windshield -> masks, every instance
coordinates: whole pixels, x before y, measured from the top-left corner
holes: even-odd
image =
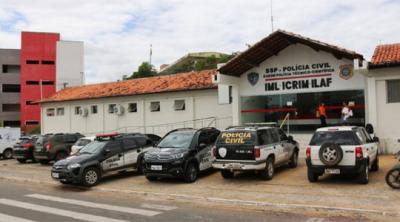
[[[37,144],[42,144],[42,145],[46,143],[48,140],[50,136],[39,136],[37,140],[36,141]]]
[[[193,138],[195,131],[177,131],[169,134],[161,140],[159,144],[158,145],[159,148],[180,148],[187,149],[189,148]]]
[[[79,152],[81,154],[93,154],[101,151],[106,144],[108,142],[104,141],[94,141],[84,146]]]
[[[234,131],[222,132],[219,136],[217,140],[216,144],[221,145],[229,144],[230,145],[254,145],[255,141],[255,132],[245,131],[241,130],[243,131]]]
[[[320,131],[315,133],[310,142],[310,145],[321,145],[325,143],[335,143],[339,145],[359,145],[360,143],[355,135],[353,131]]]
[[[88,139],[80,139],[73,145],[78,146],[84,146],[90,143],[92,141]]]

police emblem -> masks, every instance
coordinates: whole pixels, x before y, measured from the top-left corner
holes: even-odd
[[[350,64],[346,64],[348,65],[342,65],[338,68],[340,68],[339,76],[343,79],[347,80],[351,78],[352,78],[353,74],[353,66]]]
[[[253,86],[258,82],[259,78],[259,74],[255,72],[252,72],[247,75],[247,76],[249,83]]]

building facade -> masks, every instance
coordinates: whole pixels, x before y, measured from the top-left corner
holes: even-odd
[[[83,42],[75,41],[57,41],[56,50],[56,92],[66,87],[79,86],[84,84],[84,46]]]
[[[20,127],[20,99],[21,95],[20,90],[20,50],[16,49],[0,49],[0,68],[1,66],[0,75],[0,127]]]

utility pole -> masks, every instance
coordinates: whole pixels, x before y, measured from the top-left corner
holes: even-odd
[[[152,62],[152,44],[150,44],[150,48],[149,59],[149,63],[151,66]]]

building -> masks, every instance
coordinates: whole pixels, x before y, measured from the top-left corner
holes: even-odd
[[[68,86],[77,86],[83,84],[83,71],[84,67],[83,58],[83,42],[65,41],[60,40],[60,34],[56,33],[30,32],[21,32],[21,50],[17,49],[12,50],[6,49],[0,49],[0,63],[2,67],[2,74],[0,78],[2,86],[0,97],[1,110],[0,115],[0,125],[9,126],[20,126],[23,130],[28,131],[38,126],[40,122],[40,107],[36,102],[55,93],[58,90]]]
[[[19,127],[20,125],[20,65],[20,50],[16,49],[0,49],[0,68],[1,66],[0,75],[0,127]]]
[[[157,134],[161,136],[173,129],[181,127],[203,127],[212,126],[220,128],[224,128],[231,125],[231,105],[218,105],[217,85],[212,82],[212,76],[216,74],[216,70],[204,70],[206,71],[184,73],[121,81],[117,82],[95,84],[77,87],[68,87],[41,101],[41,112],[42,120],[41,127],[42,133],[73,132],[78,132],[88,135],[109,132],[143,132]]]

